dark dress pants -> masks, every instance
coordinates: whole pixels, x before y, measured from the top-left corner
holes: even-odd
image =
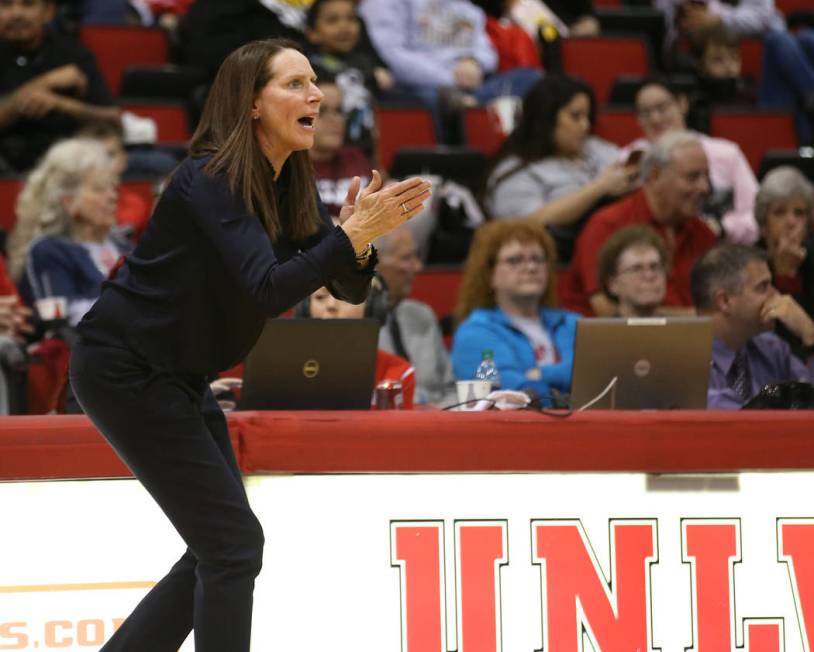
[[[152,365],[128,349],[81,341],[73,347],[70,370],[71,385],[84,411],[163,510],[189,548],[167,575],[150,591],[102,649],[103,652],[176,652],[192,628],[197,652],[245,652],[249,651],[254,581],[261,568],[264,538],[261,526],[250,508],[231,444],[224,416],[203,377],[180,377]]]

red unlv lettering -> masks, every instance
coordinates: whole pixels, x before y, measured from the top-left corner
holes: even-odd
[[[651,567],[659,561],[657,520],[609,520],[610,550],[607,565],[609,580],[579,520],[531,520],[532,564],[539,566],[542,590],[542,632],[544,652],[583,652],[586,637],[595,650],[655,651],[652,627]],[[489,521],[456,521],[454,529],[455,583],[447,587],[443,521],[413,522],[391,522],[391,563],[401,570],[402,652],[502,652],[502,638],[500,570],[508,561],[507,521]],[[681,561],[689,566],[692,631],[687,652],[782,652],[785,648],[784,620],[780,617],[742,618],[735,611],[734,568],[741,560],[740,519],[681,519]],[[777,519],[777,562],[787,564],[804,651],[814,651],[814,519]],[[450,616],[457,625],[447,629],[447,596],[454,588],[455,604]],[[11,637],[14,632],[9,625],[0,635]],[[739,630],[743,632],[743,647],[737,647]]]
[[[814,519],[778,519],[778,561],[787,563],[802,637],[804,651],[811,652],[814,648]]]
[[[455,524],[456,585],[457,634],[460,652],[500,652],[502,648],[501,636],[499,572],[500,565],[507,563],[506,521],[460,521]],[[443,523],[439,521],[418,523],[391,523],[392,564],[401,568],[402,606],[402,649],[406,652],[442,652],[447,649],[446,644]]]
[[[582,649],[582,631],[586,632],[596,650],[651,650],[649,566],[657,561],[657,527],[655,521],[610,521],[610,550],[611,581],[607,582],[579,520],[541,520],[532,522],[533,563],[541,565],[544,590],[544,650],[552,652],[576,652]]]
[[[704,520],[684,519],[682,523],[682,559],[692,567],[693,635],[693,652],[713,652],[732,651],[735,640],[734,583],[733,564],[740,562],[740,520],[708,519]],[[761,619],[760,623],[744,621],[746,648],[747,652],[778,652],[783,649],[782,636],[782,621],[773,621]]]

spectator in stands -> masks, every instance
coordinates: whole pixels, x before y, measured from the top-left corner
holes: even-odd
[[[379,345],[381,349],[398,355],[410,361],[416,369],[416,403],[442,405],[455,403],[455,385],[450,361],[435,314],[430,306],[409,298],[416,275],[422,266],[411,230],[406,224],[375,242],[379,257],[378,270],[387,285],[391,308],[380,334]]]
[[[25,412],[26,404],[24,393],[18,389],[26,384],[19,382],[26,376],[26,357],[25,351],[26,339],[34,332],[30,322],[32,311],[22,303],[15,286],[7,271],[4,259],[0,256],[0,415],[21,414]]]
[[[179,17],[184,15],[195,0],[83,0],[81,10],[82,21],[87,24],[104,24],[131,23],[149,26],[157,25],[165,29],[169,32],[174,32],[177,28]]]
[[[561,32],[562,35],[573,36],[597,36],[600,32],[600,24],[595,14],[594,4],[593,0],[546,0],[545,5],[559,17],[567,25],[567,32]]]
[[[696,134],[707,156],[712,190],[703,207],[703,214],[711,228],[731,241],[750,244],[757,240],[758,234],[753,212],[757,181],[751,168],[739,146],[733,142],[700,134]],[[632,142],[622,150],[622,157],[626,158],[636,150],[644,151],[663,134],[686,129],[686,118],[688,103],[686,96],[675,93],[667,82],[653,78],[645,81],[637,92],[635,99],[636,109],[644,136]]]
[[[121,232],[137,242],[146,227],[152,210],[152,203],[145,200],[143,196],[130,189],[125,185],[118,184],[117,224]],[[127,169],[129,157],[123,142],[123,130],[120,124],[98,123],[81,129],[78,136],[93,139],[102,143],[107,150],[112,162],[110,170],[118,181]]]
[[[485,102],[502,95],[522,96],[540,75],[539,70],[520,68],[496,75],[497,56],[489,41],[485,28],[486,18],[482,10],[467,0],[363,0],[359,7],[360,14],[366,22],[373,44],[394,75],[402,90],[423,100],[426,105],[438,111],[439,90],[444,89],[445,108],[457,109]]]
[[[0,337],[7,338],[22,342],[25,336],[32,332],[29,320],[32,315],[31,310],[20,301],[16,286],[7,269],[5,259],[0,256]]]
[[[544,38],[551,30],[555,30],[553,36],[594,36],[600,33],[600,24],[596,17],[592,0],[548,0],[544,2],[540,0],[507,0],[510,6],[509,11],[513,19],[525,26],[527,32],[536,36],[542,30]]]
[[[767,251],[769,265],[772,272],[774,285],[781,293],[790,295],[801,305],[808,315],[814,317],[814,238],[812,232],[814,225],[814,186],[795,168],[785,166],[774,169],[765,176],[761,184],[756,201],[755,215],[761,230],[761,238],[759,245]],[[797,355],[804,355],[799,339],[780,323],[776,332],[788,341]]]
[[[536,35],[537,30],[530,34],[512,18],[511,11],[512,5],[518,4],[513,0],[472,0],[474,4],[480,7],[486,15],[486,30],[492,45],[498,56],[498,71],[503,72],[520,67],[524,67],[542,69],[542,63]]]
[[[319,109],[319,117],[315,134],[313,147],[308,152],[313,164],[320,198],[333,218],[337,218],[355,176],[361,180],[361,187],[365,187],[371,178],[372,165],[363,152],[355,146],[345,144],[346,128],[346,115],[343,109],[343,93],[338,85],[330,81],[318,83],[324,96]]]
[[[99,71],[93,55],[72,39],[49,31],[48,25],[55,13],[55,0],[3,0],[0,4],[0,120],[0,157],[15,171],[27,171],[56,140],[74,135],[81,125],[96,122],[118,122],[120,114]]]
[[[377,285],[374,280],[374,287],[364,303],[357,305],[346,302],[336,298],[324,287],[317,290],[298,309],[298,315],[322,319],[359,319],[367,317],[385,320],[390,308],[390,300],[387,296],[387,291],[380,279]],[[416,389],[416,375],[415,370],[409,361],[402,357],[379,348],[377,352],[376,372],[374,381],[376,385],[387,380],[401,383],[403,395],[403,407],[408,410],[413,407]]]
[[[741,245],[724,244],[707,251],[694,265],[691,275],[692,296],[700,314],[712,317],[713,343],[707,406],[714,409],[737,409],[744,405],[767,384],[794,381],[811,382],[814,376],[811,363],[808,368],[793,355],[788,344],[771,331],[775,322],[781,322],[799,337],[806,347],[814,346],[814,322],[791,296],[778,293],[772,283],[770,271],[765,254],[761,250]]]
[[[666,41],[666,45],[672,45],[678,35],[683,34],[692,38],[700,33],[713,27],[722,26],[739,36],[758,35],[771,30],[783,30],[785,25],[782,15],[776,10],[774,0],[657,0],[653,0],[653,6],[664,13],[668,33]]]
[[[664,299],[666,292],[668,255],[663,240],[651,227],[642,225],[633,225],[621,229],[611,236],[599,251],[598,270],[598,281],[606,296],[616,303],[616,315],[625,318],[650,317],[656,314]]]
[[[697,115],[700,108],[706,108],[707,112],[716,104],[754,106],[757,102],[757,93],[754,80],[743,77],[739,37],[721,26],[704,31],[700,36],[700,42],[696,50],[698,62],[698,74],[700,97],[695,99],[692,111]]]
[[[179,24],[179,34],[185,62],[203,68],[212,79],[227,55],[240,46],[252,40],[274,37],[283,37],[302,42],[305,13],[302,2],[297,6],[275,0],[195,0]]]
[[[94,140],[77,138],[63,141],[54,145],[30,175],[19,196],[17,207],[17,222],[9,240],[9,264],[12,275],[18,282],[22,296],[29,303],[44,297],[58,296],[67,299],[68,322],[74,326],[98,297],[102,283],[127,247],[126,243],[114,239],[110,233],[116,219],[116,179],[108,152],[102,144]]]
[[[801,144],[814,144],[814,30],[807,29],[794,33],[783,30],[777,30],[767,33],[763,39],[764,45],[763,66],[759,96],[759,103],[763,108],[794,111],[797,134]]]
[[[556,267],[556,252],[553,242],[544,227],[526,220],[512,220],[488,223],[477,231],[465,265],[456,313],[456,317],[460,324],[454,336],[452,351],[453,370],[458,379],[472,379],[485,349],[491,349],[500,374],[502,389],[529,390],[544,398],[557,392],[566,393],[570,390],[574,341],[578,315],[555,307],[554,271]]]
[[[597,267],[599,250],[611,235],[625,226],[633,224],[647,224],[656,230],[663,239],[669,256],[669,273],[665,305],[682,308],[686,312],[692,305],[689,283],[689,272],[696,258],[715,244],[716,236],[700,217],[700,209],[709,190],[709,172],[707,158],[698,135],[684,131],[671,131],[652,144],[642,160],[642,189],[599,211],[592,216],[577,240],[574,257],[563,286],[563,305],[587,315],[608,316],[616,313],[616,306],[604,293],[598,283]]]
[[[306,36],[311,47],[307,53],[320,79],[324,79],[327,73],[342,90],[343,110],[348,118],[347,131],[348,142],[362,147],[369,156],[375,153],[373,133],[374,129],[373,101],[384,91],[391,89],[394,84],[393,75],[379,59],[360,47],[361,21],[357,14],[355,0],[315,0],[306,13]]]
[[[814,33],[807,29],[794,34],[787,30],[783,17],[776,9],[774,0],[711,0],[707,3],[688,0],[655,0],[655,6],[664,11],[668,27],[668,43],[672,43],[676,34],[683,33],[693,40],[710,28],[721,26],[739,36],[763,37],[764,49],[759,101],[762,107],[794,111],[799,141],[805,144],[812,142],[814,114]]]
[[[535,84],[525,96],[519,122],[498,151],[491,165],[484,195],[486,209],[491,218],[527,217],[550,228],[562,261],[570,260],[574,241],[584,220],[601,201],[621,195],[633,189],[638,178],[638,166],[618,164],[618,147],[590,134],[596,113],[593,92],[584,82],[568,77],[548,76]]]

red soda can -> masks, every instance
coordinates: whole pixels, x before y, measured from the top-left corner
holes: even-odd
[[[373,408],[378,410],[399,409],[403,409],[403,390],[401,382],[385,380],[376,385],[374,392],[374,397]]]

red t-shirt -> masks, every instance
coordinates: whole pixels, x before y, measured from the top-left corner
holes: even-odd
[[[537,46],[533,39],[520,27],[510,22],[505,22],[489,16],[486,25],[486,31],[494,48],[498,54],[498,72],[505,72],[520,67],[526,67],[542,69],[542,64]]]
[[[404,409],[412,409],[413,405],[416,382],[415,375],[415,370],[409,361],[397,355],[378,349],[377,354],[375,380],[376,385],[385,380],[399,382],[402,387]]]
[[[589,298],[600,291],[598,280],[598,255],[602,246],[613,233],[626,226],[636,224],[648,224],[664,237],[666,229],[655,220],[642,189],[595,213],[590,219],[577,240],[570,268],[561,287],[561,304],[566,308],[587,315],[592,315]],[[691,267],[698,257],[716,244],[716,237],[700,218],[695,217],[675,229],[675,240],[671,258],[671,270],[668,278],[664,306],[693,306],[689,280]]]
[[[313,162],[320,197],[328,209],[332,217],[338,216],[345,199],[353,177],[358,175],[361,179],[361,189],[365,187],[371,178],[372,165],[363,152],[355,147],[344,146],[331,161]]]

